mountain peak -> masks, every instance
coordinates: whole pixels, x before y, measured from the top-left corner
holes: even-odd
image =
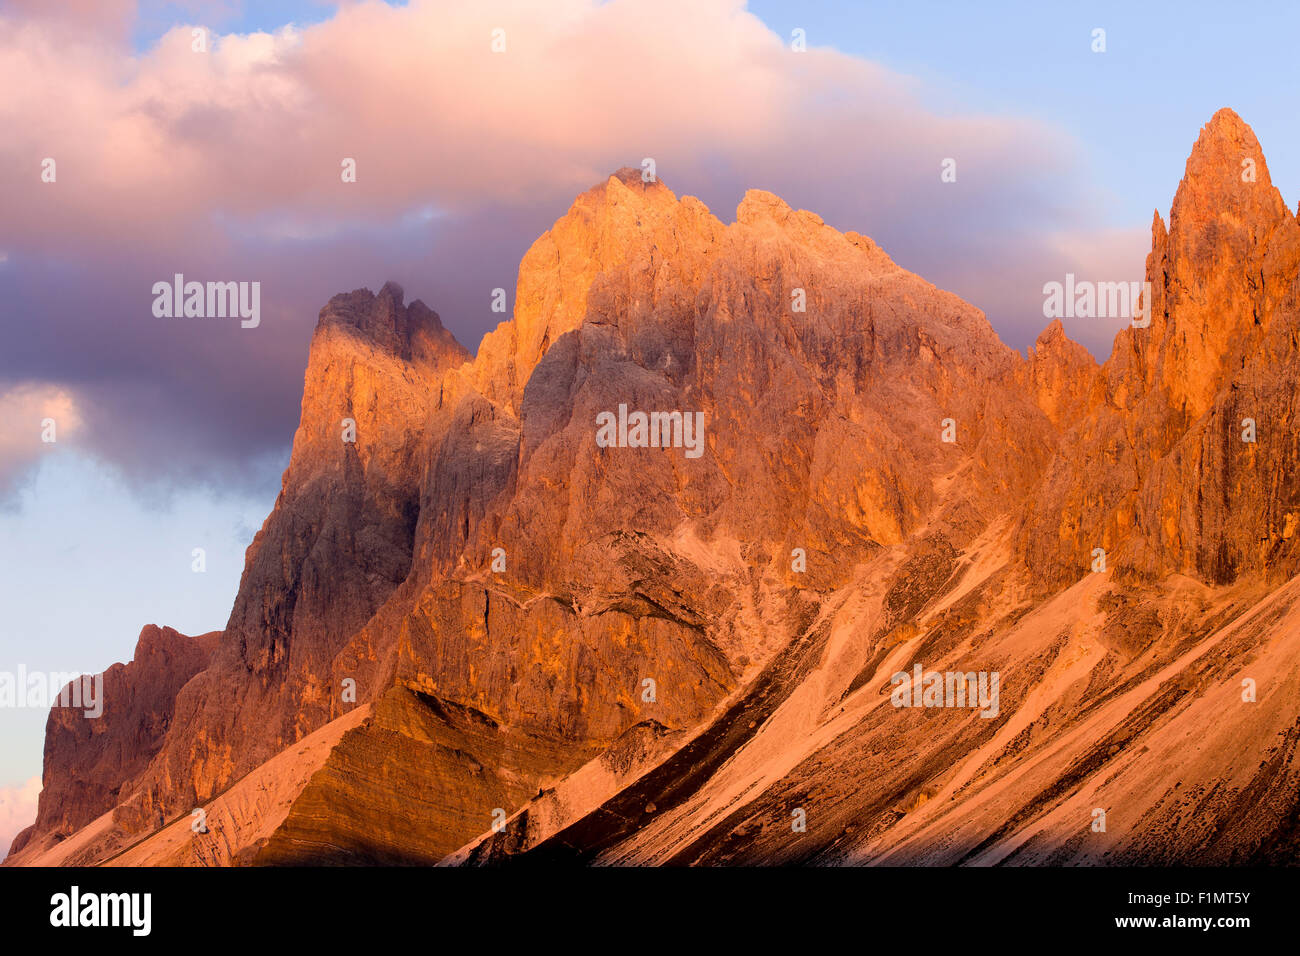
[[[1254,236],[1259,228],[1266,228],[1289,213],[1280,195],[1272,184],[1261,147],[1251,127],[1229,108],[1219,109],[1202,129],[1186,163],[1185,173],[1176,193],[1170,217],[1170,234],[1182,237],[1198,248],[1202,241],[1212,244],[1223,239],[1222,229]]]
[[[1231,357],[1270,311],[1256,274],[1267,250],[1286,247],[1296,224],[1276,187],[1272,184],[1261,146],[1250,126],[1230,109],[1221,109],[1204,125],[1190,153],[1171,208],[1167,232],[1157,212],[1152,222],[1152,245],[1145,272],[1150,288],[1151,331],[1138,337],[1147,343],[1144,374],[1149,384],[1160,383],[1179,412],[1195,420],[1210,407],[1226,369],[1237,366]]]
[[[647,181],[641,168],[628,166],[623,166],[610,175],[605,182],[606,187],[616,182],[629,189],[652,194],[663,193],[671,196],[672,192],[668,188],[657,176]]]
[[[320,312],[317,329],[318,336],[328,328],[341,329],[406,360],[427,358],[429,353],[438,360],[459,354],[462,360],[468,355],[443,326],[439,316],[418,299],[406,306],[404,290],[400,284],[392,280],[385,282],[377,295],[366,288],[334,295]]]
[[[1153,212],[1152,228],[1151,226],[1153,247],[1162,243],[1167,239],[1168,233],[1168,228],[1158,209]]]
[[[1044,329],[1039,335],[1036,341],[1036,346],[1040,348],[1064,336],[1064,328],[1059,318],[1054,318]]]
[[[767,220],[780,223],[789,218],[793,210],[784,200],[772,193],[761,189],[750,189],[745,194],[737,209],[736,222],[750,225]]]
[[[1203,127],[1203,131],[1214,135],[1233,136],[1248,136],[1254,138],[1253,132],[1248,124],[1230,107],[1221,107]]]

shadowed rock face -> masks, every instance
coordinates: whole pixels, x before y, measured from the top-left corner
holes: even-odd
[[[102,676],[103,715],[89,719],[84,709],[63,706],[52,709],[47,723],[44,780],[35,825],[16,836],[10,852],[16,854],[28,846],[43,847],[68,836],[98,816],[114,808],[132,788],[161,748],[172,722],[178,691],[195,675],[206,668],[219,639],[220,631],[190,638],[170,628],[148,625],[141,630],[132,662],[112,665]]]
[[[230,622],[209,665],[180,689],[164,745],[133,754],[112,814],[76,842],[76,860],[95,860],[208,802],[227,828],[211,839],[177,838],[183,819],[130,849],[130,862],[431,862],[464,845],[452,860],[569,859],[626,862],[905,861],[1191,859],[1199,845],[1158,830],[1163,808],[1197,806],[1229,822],[1255,794],[1270,807],[1263,822],[1215,844],[1221,860],[1251,859],[1293,807],[1291,752],[1273,739],[1297,710],[1277,689],[1289,665],[1267,648],[1291,613],[1292,592],[1267,590],[1295,574],[1296,501],[1297,225],[1271,184],[1254,135],[1232,112],[1220,111],[1198,139],[1166,230],[1157,214],[1148,268],[1152,324],[1122,331],[1102,367],[1053,322],[1025,358],[1003,345],[978,310],[899,267],[873,242],[754,189],[727,226],[699,202],[624,169],[582,195],[522,259],[512,318],[486,337],[471,361],[427,309],[392,285],[331,299],[312,342],[300,425],[278,505],[253,543]],[[916,664],[1004,674],[1001,717],[889,707],[889,676]],[[597,421],[621,409],[701,414],[700,447],[618,447],[598,440]],[[1184,791],[1143,753],[1170,760],[1194,720],[1213,720],[1242,752],[1215,792],[1214,759],[1186,763],[1199,791]],[[1140,812],[1114,846],[1069,842],[1098,773]],[[1230,708],[1240,671],[1254,660],[1267,687],[1253,712]],[[798,846],[788,841],[790,806],[824,808]],[[51,822],[72,802],[49,773]],[[1095,547],[1106,548],[1111,574],[1088,573]],[[1260,440],[1241,443],[1241,417],[1254,417]],[[1264,761],[1284,782],[1270,785],[1248,769]],[[511,824],[478,842],[500,810]],[[356,443],[343,441],[343,418],[356,421]]]
[[[404,305],[402,289],[391,282],[376,295],[364,290],[334,297],[322,311],[309,354],[300,423],[276,507],[250,546],[238,596],[213,665],[179,695],[174,732],[146,776],[135,800],[132,826],[147,827],[209,797],[332,717],[330,663],[341,647],[371,617],[410,572],[421,476],[434,430],[435,382],[445,370],[463,362],[467,355],[421,302]]]

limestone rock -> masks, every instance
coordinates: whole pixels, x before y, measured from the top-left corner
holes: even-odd
[[[323,311],[309,356],[301,422],[278,504],[252,545],[230,622],[209,662],[179,685],[165,740],[121,752],[91,798],[70,797],[73,769],[97,758],[50,735],[46,784],[69,817],[44,816],[15,860],[95,862],[118,854],[149,863],[500,863],[515,858],[612,862],[1053,862],[1269,860],[1295,813],[1294,719],[1294,623],[1300,567],[1300,427],[1294,409],[1300,371],[1300,227],[1272,185],[1256,138],[1234,113],[1220,110],[1200,134],[1166,224],[1157,212],[1146,269],[1151,323],[1124,329],[1101,367],[1054,322],[1024,358],[1001,342],[979,310],[899,267],[875,243],[757,189],[746,193],[731,223],[628,168],[585,192],[522,259],[512,318],[487,335],[471,360],[431,313],[393,286],[335,297]],[[1001,718],[890,706],[891,675],[914,666],[1002,674]],[[600,438],[602,416],[654,411],[701,418],[702,432],[649,445]],[[1112,793],[1139,815],[1110,841],[1080,842],[1091,792]],[[198,803],[216,808],[226,834],[191,841],[182,816]],[[1262,683],[1257,710],[1232,709],[1247,664]],[[1217,755],[1184,758],[1178,746],[1208,727]],[[790,807],[809,807],[807,839],[790,841]],[[1198,814],[1196,827],[1170,828],[1169,811]],[[48,843],[82,822],[61,857]],[[1172,786],[1174,766],[1197,782],[1191,793]],[[1106,574],[1090,572],[1095,548],[1105,549]]]
[[[1224,584],[1244,573],[1265,574],[1280,582],[1300,570],[1295,542],[1286,532],[1288,516],[1299,513],[1295,484],[1287,479],[1300,462],[1295,428],[1296,344],[1300,315],[1296,277],[1300,264],[1300,229],[1273,185],[1254,133],[1230,110],[1219,110],[1197,140],[1174,201],[1168,233],[1157,212],[1145,276],[1152,289],[1149,327],[1121,330],[1088,405],[1050,469],[1036,508],[1026,519],[1026,553],[1031,566],[1052,586],[1076,579],[1087,570],[1093,548],[1104,548],[1120,571],[1152,578],[1179,571]],[[1257,441],[1245,441],[1248,419],[1255,424]]]

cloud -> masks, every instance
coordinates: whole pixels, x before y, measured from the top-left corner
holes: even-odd
[[[81,433],[84,422],[82,411],[74,395],[60,386],[43,383],[21,383],[5,388],[0,384],[0,499],[4,496],[33,464],[56,449],[59,439],[74,439]]]
[[[6,7],[27,19],[38,19],[55,24],[61,28],[102,29],[113,26],[123,25],[130,19],[136,5],[132,0],[8,0]]]
[[[42,788],[41,778],[36,776],[19,785],[10,787],[0,787],[0,861],[7,854],[13,839],[19,832],[32,824],[36,818],[38,798]]]
[[[699,196],[726,222],[746,187],[766,188],[838,226],[871,235],[904,266],[982,306],[1011,345],[1028,344],[1041,326],[1041,285],[1061,271],[1049,251],[1073,247],[1083,260],[1107,250],[1095,216],[1106,200],[1086,187],[1072,136],[1048,124],[1015,117],[941,114],[927,109],[919,83],[868,61],[816,47],[799,54],[736,0],[562,0],[544,5],[505,0],[453,6],[416,0],[405,7],[369,2],[344,5],[326,22],[263,33],[207,36],[206,52],[195,52],[192,25],[177,25],[140,55],[123,39],[63,28],[81,4],[62,4],[62,19],[21,10],[0,21],[0,89],[25,93],[0,100],[0,178],[8,183],[0,245],[14,259],[0,271],[0,298],[22,317],[0,353],[0,380],[38,377],[87,397],[94,447],[136,475],[189,481],[224,469],[234,481],[248,480],[244,462],[273,458],[293,434],[309,330],[329,294],[394,278],[432,307],[471,349],[498,318],[487,309],[491,287],[512,285],[520,254],[577,194],[618,168],[652,156],[670,189]],[[149,288],[179,272],[203,280],[261,280],[264,321],[257,331],[152,318]],[[357,183],[340,181],[344,158],[357,161]],[[940,181],[941,162],[956,160],[957,182]],[[55,160],[56,182],[40,180],[45,158]],[[495,28],[504,29],[505,52],[491,50]]]
[[[886,210],[939,194],[939,162],[957,156],[969,185],[945,193],[985,197],[1056,172],[1068,161],[1069,137],[1041,123],[998,117],[948,117],[925,111],[913,82],[872,63],[826,49],[797,54],[736,1],[562,0],[545,6],[500,2],[455,8],[433,3],[350,5],[322,24],[243,36],[213,36],[205,53],[194,53],[191,26],[176,26],[141,58],[116,48],[74,49],[39,23],[20,23],[0,52],[0,78],[53,74],[59,81],[37,89],[3,153],[29,187],[18,191],[7,228],[21,232],[26,245],[98,241],[102,230],[129,227],[133,242],[157,248],[193,234],[215,210],[234,220],[311,213],[373,224],[429,201],[451,212],[531,200],[540,193],[566,199],[628,161],[653,152],[669,182],[708,181],[708,168],[724,155],[740,187],[766,172],[795,167],[803,181],[826,181],[838,200],[845,189],[869,195],[874,209]],[[39,183],[36,163],[49,156],[60,165],[57,184]],[[358,161],[358,189],[343,186],[338,173],[344,157]],[[505,53],[491,52],[491,30],[505,29]],[[1035,207],[1010,207],[1002,218],[1030,216]]]

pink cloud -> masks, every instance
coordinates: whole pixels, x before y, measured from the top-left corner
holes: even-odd
[[[128,231],[133,242],[165,249],[197,230],[214,211],[254,218],[272,211],[372,222],[424,203],[446,210],[533,199],[540,192],[571,196],[622,164],[653,155],[668,183],[680,182],[720,151],[748,175],[796,166],[888,198],[897,187],[934,182],[941,157],[956,156],[974,175],[992,172],[994,185],[1007,185],[1031,161],[1065,162],[1067,136],[1041,124],[999,117],[950,117],[929,113],[917,100],[912,82],[877,65],[824,48],[798,53],[735,0],[562,1],[542,6],[501,0],[473,5],[360,3],[341,8],[331,20],[304,29],[208,38],[206,52],[194,53],[193,27],[175,27],[143,57],[121,45],[84,42],[44,20],[12,20],[0,47],[0,85],[34,93],[8,105],[1,161],[18,184],[3,238],[48,249]],[[348,156],[358,162],[358,183],[340,183],[340,162]],[[48,156],[57,162],[57,184],[39,182],[40,162]],[[491,51],[492,30],[504,29],[505,52]],[[33,74],[51,79],[34,87],[21,81]]]
[[[7,854],[12,840],[17,834],[35,821],[39,795],[42,789],[41,777],[33,777],[22,784],[10,787],[0,787],[0,860]]]
[[[6,388],[0,387],[0,497],[23,472],[42,457],[57,452],[59,438],[74,439],[83,428],[84,418],[76,397],[68,389],[45,383],[24,383]]]

